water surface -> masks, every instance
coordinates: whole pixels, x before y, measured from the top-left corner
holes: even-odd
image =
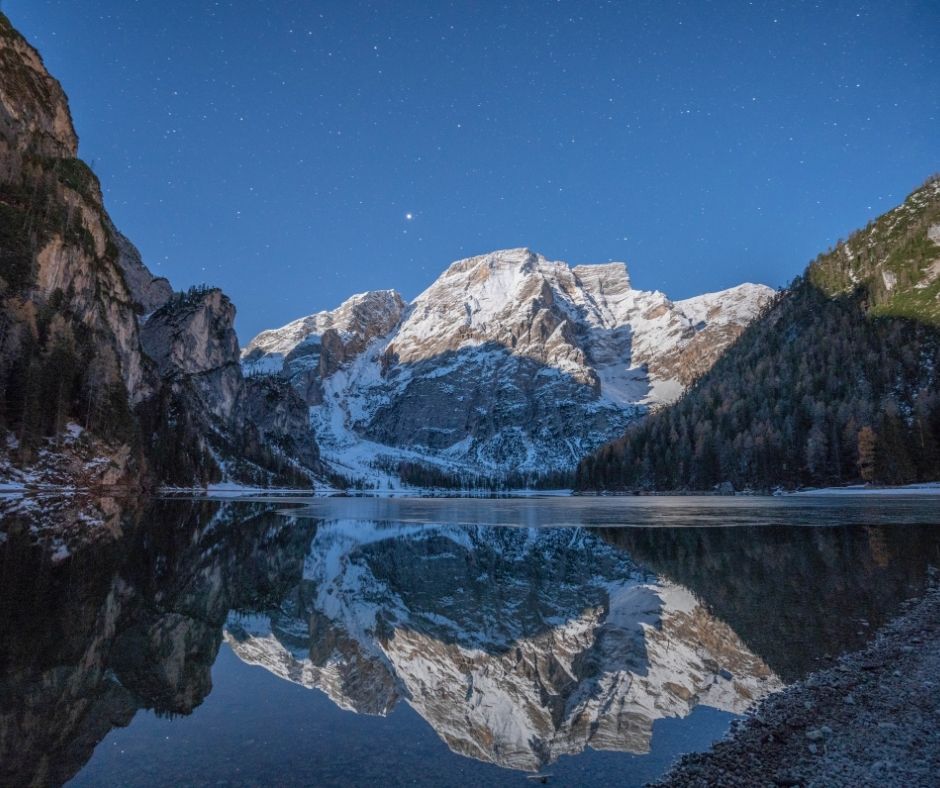
[[[682,753],[705,748],[757,700],[862,643],[906,600],[922,593],[932,567],[940,565],[940,515],[935,498],[873,499],[395,499],[82,501],[6,499],[0,505],[0,785],[345,785],[402,784],[525,785],[532,773],[548,773],[557,785],[640,785],[658,776]]]

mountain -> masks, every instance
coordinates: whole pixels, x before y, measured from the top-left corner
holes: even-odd
[[[743,334],[730,350],[676,403],[583,460],[578,469],[578,485],[583,488],[707,489],[726,480],[738,488],[832,484],[866,481],[895,484],[940,479],[940,177],[931,178],[902,203],[818,258]]]
[[[534,771],[564,755],[591,749],[647,753],[656,719],[687,716],[699,704],[741,714],[756,700],[782,686],[779,678],[688,590],[644,571],[627,555],[585,529],[504,528],[484,526],[402,526],[358,521],[329,521],[319,526],[310,546],[301,583],[275,609],[250,615],[230,614],[225,639],[240,658],[303,686],[321,689],[340,707],[365,714],[386,715],[401,701],[410,704],[454,752],[509,768]]]
[[[21,483],[91,486],[174,484],[188,486],[223,480],[307,485],[320,468],[303,401],[287,387],[244,381],[234,329],[235,308],[221,291],[203,287],[175,295],[168,281],[149,272],[133,244],[118,231],[105,210],[99,180],[78,155],[78,142],[63,89],[47,72],[38,53],[16,32],[5,15],[0,18],[0,479]],[[258,416],[260,402],[272,415]]]
[[[311,408],[311,419],[324,457],[337,471],[351,477],[404,476],[410,467],[430,464],[445,472],[501,475],[571,468],[584,453],[610,439],[651,408],[674,400],[689,383],[708,368],[772,296],[770,288],[749,284],[675,303],[661,293],[633,289],[624,263],[573,266],[551,261],[527,249],[510,249],[457,261],[409,305],[393,290],[355,295],[336,310],[315,314],[258,335],[243,349],[243,366],[249,375],[275,374],[289,381]]]
[[[0,479],[23,484],[190,486],[222,481],[303,486],[329,472],[319,453],[343,476],[373,480],[386,476],[415,480],[431,470],[444,477],[493,477],[572,468],[583,454],[608,440],[649,409],[674,400],[685,386],[702,374],[770,297],[769,289],[752,285],[673,303],[662,294],[632,289],[624,264],[568,267],[521,248],[458,261],[410,305],[392,290],[356,295],[339,307],[261,334],[241,354],[234,330],[235,307],[220,290],[202,286],[181,294],[147,268],[135,246],[116,228],[105,208],[98,179],[81,159],[66,96],[35,51],[0,14],[0,402]]]

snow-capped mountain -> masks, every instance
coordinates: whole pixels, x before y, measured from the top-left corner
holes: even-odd
[[[386,715],[402,700],[412,706],[455,752],[510,768],[536,770],[563,755],[593,749],[648,753],[655,719],[686,716],[699,704],[739,714],[782,683],[760,658],[752,653],[726,624],[714,618],[686,588],[656,578],[633,563],[630,557],[586,530],[390,525],[358,521],[331,521],[319,527],[311,545],[300,586],[268,614],[230,616],[224,636],[237,655],[289,681],[325,691],[338,706],[360,713]]]
[[[323,456],[346,475],[369,475],[377,464],[412,460],[494,473],[567,468],[599,444],[619,434],[629,422],[653,406],[673,401],[690,381],[706,370],[773,294],[769,287],[749,284],[675,303],[661,293],[633,289],[624,263],[569,266],[524,249],[510,249],[457,261],[409,305],[393,290],[356,295],[334,311],[319,313],[260,334],[245,347],[242,359],[247,371],[282,374],[307,400]]]

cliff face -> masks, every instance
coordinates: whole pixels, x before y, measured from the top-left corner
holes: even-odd
[[[315,466],[316,450],[312,433],[292,423],[290,439],[304,448],[297,453],[310,463],[285,457],[279,446],[269,446],[253,424],[246,431],[243,416],[253,393],[242,380],[232,304],[219,290],[199,290],[174,296],[168,280],[152,275],[131,242],[118,231],[105,210],[98,179],[77,156],[78,142],[61,85],[48,74],[39,56],[0,13],[0,449],[0,475],[26,483],[74,483],[92,485],[171,483],[189,485],[221,480],[308,483]],[[297,408],[292,396],[283,406]],[[280,430],[266,430],[278,439]]]
[[[13,28],[4,15],[0,21],[0,64],[2,64],[3,84],[0,90],[0,119],[5,145],[21,152],[57,157],[73,157],[77,154],[78,139],[73,126],[65,95],[58,82],[48,74],[39,55]]]
[[[322,466],[318,447],[310,428],[308,408],[305,402],[287,382],[270,376],[246,377],[238,403],[239,417],[246,430],[255,430],[260,444],[278,448],[284,456],[290,458],[303,468],[320,470]]]
[[[153,380],[138,340],[137,305],[118,264],[119,253],[104,209],[98,180],[76,156],[78,143],[63,90],[45,69],[39,56],[0,14],[0,273],[0,424],[6,431],[5,461],[20,468],[49,462],[48,452],[68,453],[60,437],[70,427],[87,431],[89,440],[98,440],[109,461],[109,480],[132,481],[146,468],[130,410],[154,393]]]
[[[191,475],[203,482],[237,482],[263,486],[309,486],[311,475],[319,471],[319,455],[303,402],[289,386],[244,379],[239,361],[240,351],[234,327],[235,307],[223,292],[214,288],[199,288],[175,295],[146,320],[141,333],[143,348],[154,363],[161,382],[161,402],[156,411],[173,419],[168,430],[165,422],[155,423],[154,461],[160,478],[172,483],[186,485]],[[189,442],[177,439],[178,434],[190,434]]]
[[[205,289],[172,298],[152,315],[143,325],[142,343],[147,355],[154,361],[160,377],[179,392],[186,390],[201,409],[222,422],[232,419],[242,384],[237,336],[234,329],[235,307],[219,289]]]
[[[321,312],[295,321],[280,329],[264,331],[252,340],[243,352],[243,361],[249,369],[265,372],[281,372],[308,404],[323,404],[323,381],[366,350],[370,343],[392,331],[399,324],[407,305],[394,289],[354,295],[336,310]]]
[[[109,228],[115,240],[118,252],[118,264],[123,274],[125,282],[131,292],[135,302],[146,316],[168,302],[174,291],[167,278],[154,276],[145,265],[137,248],[121,233],[112,224]]]

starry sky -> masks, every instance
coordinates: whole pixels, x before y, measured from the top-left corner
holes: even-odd
[[[69,95],[83,155],[101,177],[108,207],[118,226],[139,246],[151,268],[181,288],[204,282],[221,286],[237,303],[240,340],[368,289],[397,288],[410,300],[456,258],[521,245],[572,263],[626,260],[635,286],[681,298],[750,280],[783,286],[819,252],[890,207],[940,167],[940,4],[936,0],[877,2],[536,1],[352,0],[1,0],[0,7],[40,52]]]

